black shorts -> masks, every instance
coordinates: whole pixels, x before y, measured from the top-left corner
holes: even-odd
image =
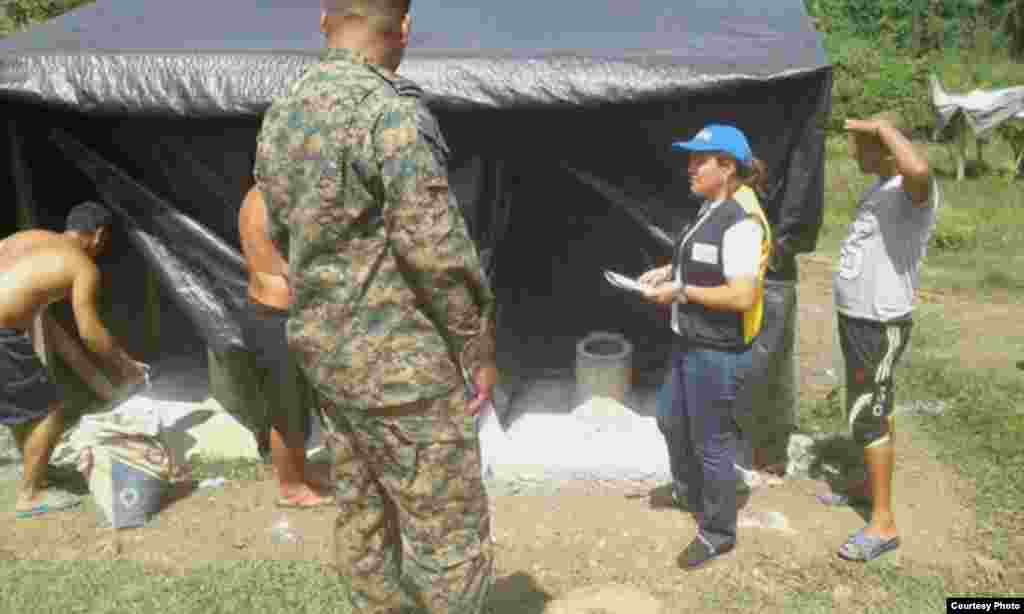
[[[243,339],[254,360],[271,422],[284,423],[289,433],[300,432],[307,438],[312,428],[311,417],[315,402],[314,392],[294,360],[288,345],[285,327],[289,316],[288,312],[261,304],[250,300],[242,318]]]
[[[0,328],[0,425],[13,426],[39,420],[47,415],[55,403],[60,400],[59,390],[51,380],[46,368],[35,353],[31,338],[27,332],[22,330]]]
[[[838,314],[838,331],[846,368],[846,409],[854,441],[866,447],[881,445],[889,440],[890,420],[894,407],[894,393],[893,372],[909,341],[912,324],[910,320],[884,323],[852,318]]]

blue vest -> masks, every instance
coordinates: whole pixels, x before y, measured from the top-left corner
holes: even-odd
[[[673,269],[684,284],[701,287],[714,287],[726,284],[723,263],[723,243],[726,230],[750,216],[735,200],[729,199],[719,204],[693,233],[689,234],[694,225],[689,226],[681,233],[674,250]],[[690,345],[732,351],[741,351],[749,348],[752,342],[745,339],[742,313],[737,312],[711,310],[697,303],[687,303],[679,305],[679,334]]]

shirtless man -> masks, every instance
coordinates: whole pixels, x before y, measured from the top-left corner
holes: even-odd
[[[270,418],[270,439],[271,459],[278,476],[280,492],[278,506],[304,508],[321,506],[333,503],[332,498],[321,496],[307,478],[305,441],[309,433],[314,393],[292,357],[288,347],[285,329],[291,297],[288,281],[288,264],[269,239],[265,204],[259,190],[254,188],[247,193],[239,215],[239,226],[242,251],[249,271],[248,296],[249,300],[242,324],[244,340],[260,371],[259,377]]]
[[[133,385],[145,378],[148,366],[132,359],[115,341],[99,319],[96,304],[101,275],[94,261],[108,243],[113,218],[109,210],[95,203],[81,203],[69,213],[64,234],[37,229],[18,232],[0,242],[0,423],[10,427],[24,460],[24,474],[15,505],[16,517],[26,518],[74,506],[79,500],[44,490],[47,466],[54,447],[63,433],[65,417],[58,390],[34,350],[32,331],[44,328],[55,333],[64,332],[44,315],[45,307],[69,298],[82,342],[123,384]],[[57,350],[75,367],[91,365],[91,361],[72,343],[58,343]],[[110,400],[114,389],[96,377],[91,383],[102,398]],[[45,322],[42,328],[37,327],[37,319]]]

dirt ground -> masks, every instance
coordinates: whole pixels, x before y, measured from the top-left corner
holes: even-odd
[[[835,548],[865,522],[853,508],[824,508],[813,497],[827,486],[812,480],[787,480],[783,485],[756,489],[744,502],[741,518],[756,518],[770,512],[782,512],[792,531],[741,528],[738,549],[715,564],[690,576],[675,567],[675,558],[692,538],[696,528],[690,515],[669,505],[662,485],[569,484],[553,495],[525,494],[494,497],[499,582],[494,595],[495,611],[541,612],[542,604],[581,586],[620,584],[638,587],[659,597],[671,612],[684,611],[699,598],[694,583],[709,585],[743,572],[749,577],[765,579],[758,585],[768,593],[786,588],[771,579],[771,569],[836,565]],[[220,489],[195,491],[171,503],[147,528],[116,533],[98,528],[92,508],[20,522],[0,538],[0,558],[16,553],[18,558],[86,560],[120,558],[142,562],[162,570],[181,571],[205,561],[239,559],[311,559],[331,563],[334,513],[331,509],[283,513],[274,506],[275,489],[269,473],[263,481],[231,483]],[[914,419],[906,419],[898,435],[895,512],[901,526],[903,546],[891,555],[895,564],[955,570],[972,564],[969,543],[974,530],[974,513],[962,503],[969,487],[936,460],[914,428]],[[800,290],[799,349],[804,395],[824,395],[830,388],[813,377],[831,362],[834,333],[829,261],[822,258],[804,258]],[[996,331],[1013,325],[1010,312],[999,304],[971,310],[970,326]],[[270,527],[284,517],[302,538],[297,544],[276,544],[271,538]],[[947,303],[961,315],[966,297],[926,294],[923,300]],[[962,336],[963,351],[984,360],[983,348],[970,348],[974,334]]]

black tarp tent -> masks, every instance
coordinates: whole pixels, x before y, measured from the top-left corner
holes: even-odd
[[[506,372],[534,378],[572,368],[577,340],[594,329],[620,332],[633,341],[639,374],[657,372],[663,364],[669,339],[663,314],[609,286],[600,275],[605,267],[633,275],[669,254],[665,241],[694,210],[681,161],[668,145],[711,121],[735,123],[750,136],[755,153],[769,164],[776,184],[765,204],[769,218],[790,252],[813,250],[823,209],[824,124],[829,108],[831,68],[800,0],[646,0],[595,2],[413,0],[413,38],[401,72],[423,86],[453,150],[452,173],[458,197],[494,279],[501,312],[500,355]],[[85,198],[99,198],[116,207],[129,221],[126,240],[108,260],[108,305],[118,331],[138,347],[147,330],[141,314],[147,270],[158,272],[165,324],[158,354],[190,354],[206,345],[220,352],[242,345],[234,314],[244,299],[244,272],[237,251],[237,211],[249,182],[260,114],[305,66],[316,61],[321,45],[317,0],[262,1],[258,0],[102,0],[0,42],[0,148],[10,155],[0,167],[0,231],[16,228],[16,204],[35,212],[37,224],[57,229],[70,206]]]

